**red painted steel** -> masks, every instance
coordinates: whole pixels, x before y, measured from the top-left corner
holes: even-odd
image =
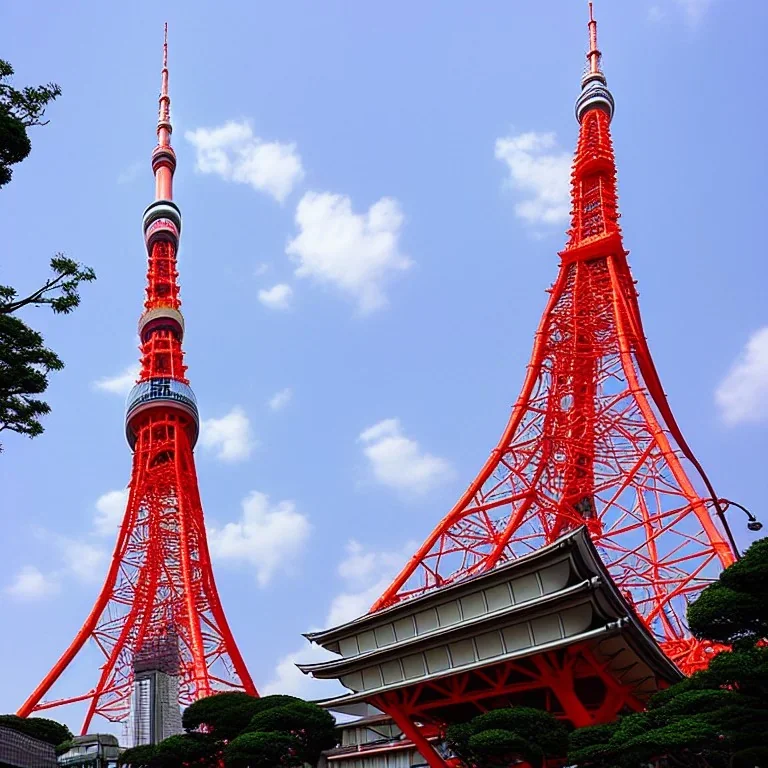
[[[447,768],[456,762],[444,757],[439,747],[446,726],[494,709],[511,706],[532,706],[545,709],[576,727],[582,727],[611,722],[622,712],[643,710],[644,704],[634,695],[632,686],[623,685],[609,669],[607,664],[598,661],[588,643],[572,645],[565,650],[545,652],[529,659],[503,662],[486,668],[451,675],[406,686],[377,695],[370,703],[387,713],[419,750],[431,768]],[[428,735],[438,735],[435,741],[428,740]]]
[[[667,401],[643,331],[636,292],[620,230],[616,186],[616,167],[610,132],[612,97],[608,94],[580,110],[580,131],[572,172],[572,217],[568,243],[560,254],[560,269],[538,328],[523,387],[501,439],[476,479],[370,610],[374,611],[457,581],[548,544],[575,527],[586,524],[615,581],[669,655],[686,673],[706,664],[714,649],[691,638],[685,623],[686,606],[719,571],[733,562],[735,554],[709,510],[710,503],[720,510],[712,486],[683,437]],[[583,95],[606,91],[590,3],[588,67],[583,80]]]
[[[181,656],[180,703],[184,705],[218,690],[241,690],[258,695],[226,620],[214,582],[193,455],[193,437],[197,431],[191,415],[161,399],[144,405],[129,421],[135,441],[128,502],[106,580],[93,609],[72,643],[17,713],[23,718],[37,711],[79,701],[90,702],[81,732],[86,733],[95,714],[115,722],[125,719],[129,712],[133,678],[132,659],[145,641],[172,629],[178,635]],[[176,250],[177,236],[150,243],[144,318],[152,311],[171,313],[171,323],[146,326],[142,347],[140,382],[161,379],[187,384],[182,348],[182,336]],[[42,699],[90,638],[105,656],[96,685],[89,693],[52,702]],[[164,47],[158,140],[153,159],[156,181],[156,200],[171,200],[175,158],[171,150],[166,36]]]

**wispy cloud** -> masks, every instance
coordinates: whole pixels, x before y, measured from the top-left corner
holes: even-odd
[[[300,182],[304,175],[301,159],[294,143],[267,142],[254,135],[250,124],[245,121],[230,121],[214,128],[200,128],[185,133],[186,138],[196,149],[196,171],[206,174],[214,174],[227,181],[248,184],[256,190],[267,193],[280,202],[284,201],[296,184]]]
[[[336,626],[352,620],[366,613],[374,602],[383,592],[417,547],[416,541],[409,541],[400,550],[377,550],[366,547],[357,540],[349,540],[346,547],[346,556],[338,565],[337,572],[345,580],[345,590],[333,598],[326,620],[326,627]]]
[[[337,572],[343,581],[343,588],[331,601],[323,623],[323,628],[328,628],[348,622],[364,614],[388,585],[417,546],[415,542],[408,542],[399,550],[372,550],[354,540],[350,540],[347,545],[345,558],[337,565]],[[319,646],[307,643],[278,659],[273,676],[261,688],[263,694],[284,693],[307,698],[329,696],[342,690],[338,682],[316,680],[303,674],[295,664],[317,662],[329,659],[333,656]]]
[[[55,541],[64,565],[63,571],[73,575],[79,582],[94,584],[99,582],[104,578],[108,554],[105,549],[99,545],[91,544],[85,537],[75,538],[64,536],[56,536]]]
[[[729,425],[751,422],[760,422],[768,420],[768,325],[755,332],[749,339],[738,357],[716,390],[715,397],[723,421]]]
[[[712,0],[675,0],[675,2],[684,13],[688,22],[695,24],[699,23],[712,5]]]
[[[657,23],[662,21],[666,21],[681,14],[686,22],[693,26],[699,24],[703,19],[713,4],[713,0],[665,0],[665,2],[658,2],[650,6],[648,10],[648,17],[651,22]],[[670,17],[669,10],[673,10],[672,17]]]
[[[554,133],[528,132],[496,139],[495,156],[506,165],[509,175],[505,183],[521,198],[515,205],[515,214],[529,224],[538,225],[554,225],[568,221],[570,206],[569,178],[572,156],[567,152],[560,150]]]
[[[221,528],[210,527],[208,533],[212,556],[221,561],[244,564],[254,570],[258,584],[264,588],[278,571],[292,571],[303,551],[311,530],[311,526],[307,517],[297,511],[294,501],[285,500],[273,505],[266,494],[254,490],[242,503],[242,514],[240,520],[228,523]]]
[[[126,396],[136,382],[141,368],[137,362],[125,368],[123,372],[115,376],[102,378],[94,382],[93,385],[96,389],[118,395]]]
[[[137,161],[124,169],[117,175],[117,184],[127,184],[133,182],[138,176],[144,164]]]
[[[268,402],[269,408],[274,411],[282,410],[290,401],[292,397],[292,388],[285,388],[271,397]]]
[[[399,241],[404,218],[399,202],[391,198],[382,198],[363,213],[354,213],[350,197],[326,192],[307,192],[298,204],[295,217],[298,233],[288,244],[286,251],[298,264],[295,274],[299,277],[312,279],[333,286],[354,299],[363,314],[382,308],[387,302],[384,286],[398,273],[406,270],[413,264],[400,250]]]
[[[12,583],[4,588],[4,592],[16,600],[21,601],[34,601],[43,599],[59,592],[60,585],[55,575],[51,574],[47,575],[43,573],[35,566],[28,565],[21,568],[16,574]]]
[[[128,496],[128,489],[107,491],[97,499],[95,506],[97,511],[93,521],[94,531],[98,536],[113,536],[119,527],[125,513]]]
[[[107,491],[95,501],[96,513],[93,518],[93,528],[77,536],[62,535],[43,528],[35,528],[34,533],[39,539],[52,545],[55,556],[50,559],[50,565],[55,566],[46,574],[34,565],[25,566],[17,575],[14,583],[5,588],[5,592],[19,600],[39,599],[57,593],[62,585],[73,580],[87,584],[94,584],[101,580],[105,574],[108,552],[104,545],[103,537],[114,537],[125,513],[128,496],[128,489]]]
[[[259,302],[269,309],[278,310],[286,310],[290,308],[293,295],[293,290],[289,284],[278,284],[269,289],[262,289],[258,291],[258,298]]]
[[[363,431],[358,438],[362,444],[364,453],[368,460],[374,476],[379,483],[397,490],[413,494],[421,494],[427,492],[441,482],[451,477],[452,469],[448,461],[422,450],[417,441],[406,436],[398,419],[385,419]]]
[[[248,458],[256,444],[253,438],[249,419],[244,410],[238,406],[234,406],[224,417],[206,419],[201,422],[200,437],[200,445],[205,449],[215,452],[216,458],[225,462],[235,462],[244,460]]]

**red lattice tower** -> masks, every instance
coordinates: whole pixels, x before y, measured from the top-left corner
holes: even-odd
[[[151,159],[156,182],[156,199],[144,212],[143,224],[148,257],[146,301],[138,326],[141,343],[141,373],[126,405],[126,436],[134,454],[127,506],[107,576],[94,607],[74,640],[17,713],[23,717],[44,709],[80,701],[90,702],[81,732],[86,733],[96,713],[112,721],[123,721],[130,711],[134,655],[171,632],[178,638],[180,661],[179,677],[180,703],[184,705],[218,690],[242,690],[256,696],[256,690],[227,623],[214,582],[193,455],[200,425],[195,396],[185,376],[182,345],[184,323],[180,308],[177,263],[181,218],[179,208],[172,200],[172,181],[177,159],[170,143],[172,129],[168,109],[167,26],[164,47],[157,145]],[[93,640],[105,658],[95,687],[84,695],[50,702],[42,699],[88,640]]]
[[[372,608],[372,612],[451,583],[548,544],[577,526],[586,525],[613,577],[668,654],[686,672],[705,664],[712,649],[690,638],[685,622],[686,605],[734,558],[734,545],[726,540],[709,509],[724,512],[706,476],[682,436],[663,391],[643,331],[636,292],[618,222],[615,160],[609,128],[615,104],[601,69],[596,26],[590,5],[588,62],[575,112],[581,127],[572,172],[572,219],[568,243],[560,254],[560,269],[538,330],[523,387],[501,439],[476,479]],[[702,496],[692,481],[693,476],[707,491]]]

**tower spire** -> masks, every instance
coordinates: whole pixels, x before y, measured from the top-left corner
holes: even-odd
[[[600,62],[601,54],[597,47],[597,24],[593,14],[593,4],[590,0],[588,4],[589,8],[589,25],[588,23],[590,47],[587,57],[589,64],[589,70],[590,74],[597,74],[600,70]]]
[[[579,123],[587,110],[594,108],[599,108],[606,112],[611,120],[616,106],[612,95],[607,86],[607,81],[602,71],[601,62],[602,56],[597,44],[597,22],[594,17],[592,0],[588,3],[589,11],[589,20],[588,24],[589,38],[589,47],[586,57],[588,62],[581,81],[582,91],[576,103],[576,116]]]
[[[172,200],[172,183],[176,165],[176,157],[171,145],[172,127],[170,117],[169,75],[168,64],[168,26],[166,21],[164,28],[163,63],[161,74],[161,89],[159,97],[159,109],[157,129],[158,142],[152,156],[152,166],[156,181],[156,200]]]

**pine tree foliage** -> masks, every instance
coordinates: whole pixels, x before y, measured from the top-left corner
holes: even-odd
[[[0,431],[6,430],[33,437],[43,433],[41,417],[50,412],[50,405],[40,397],[48,387],[50,373],[62,369],[63,363],[56,353],[46,347],[42,336],[16,314],[26,307],[49,307],[55,314],[67,314],[80,304],[79,285],[95,279],[95,272],[58,252],[50,261],[51,276],[38,288],[22,295],[11,285],[0,285]],[[28,128],[48,124],[43,119],[47,105],[61,94],[61,88],[55,84],[17,89],[9,81],[14,72],[9,62],[0,60],[0,189],[12,179],[12,167],[26,158],[31,150]]]
[[[733,649],[716,654],[706,669],[655,695],[644,712],[624,716],[614,723],[579,729],[570,734],[568,761],[578,768],[643,768],[649,765],[663,765],[669,768],[768,768],[768,752],[765,748],[768,731],[768,648],[762,640],[768,636],[768,538],[754,543],[739,561],[723,571],[718,581],[706,588],[689,609],[688,616],[692,631],[697,637],[731,645]]]

